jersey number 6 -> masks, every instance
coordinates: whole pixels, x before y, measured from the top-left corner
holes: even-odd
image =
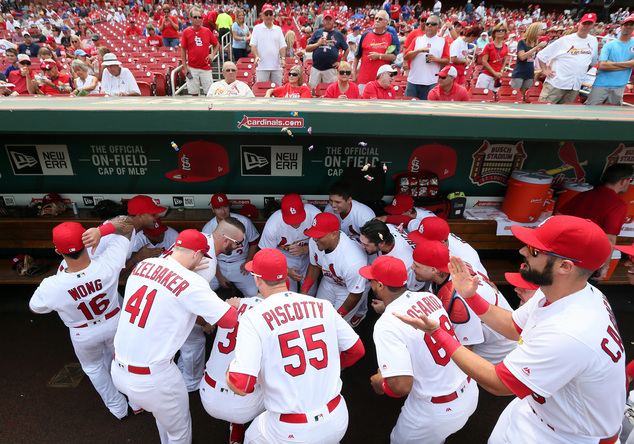
[[[296,330],[280,335],[279,338],[282,358],[286,358],[295,355],[299,358],[299,365],[295,366],[288,364],[284,366],[285,371],[290,375],[295,377],[304,374],[306,370],[306,359],[304,351],[299,345],[289,346],[289,341],[300,338],[300,332]],[[310,327],[302,330],[307,350],[312,351],[320,348],[324,357],[320,360],[314,357],[309,359],[310,365],[319,370],[328,366],[328,360],[327,347],[325,342],[321,340],[314,340],[312,335],[324,332],[324,325],[317,325],[319,326]]]

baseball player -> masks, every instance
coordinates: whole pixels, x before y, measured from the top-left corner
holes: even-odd
[[[35,313],[43,314],[57,311],[64,324],[69,328],[71,341],[82,368],[112,414],[120,419],[128,415],[128,405],[124,396],[117,391],[109,372],[114,350],[113,343],[120,314],[120,309],[117,294],[118,279],[128,251],[131,230],[110,236],[109,248],[101,254],[91,258],[82,242],[82,236],[85,230],[78,222],[65,222],[53,228],[53,240],[57,253],[63,256],[66,262],[64,271],[43,280],[30,300],[29,307]]]
[[[187,229],[179,234],[171,255],[166,258],[153,258],[145,260],[135,267],[127,281],[123,308],[114,342],[115,358],[112,364],[112,375],[115,386],[131,400],[155,416],[160,437],[162,443],[190,443],[192,438],[189,402],[186,386],[173,358],[191,331],[197,316],[202,316],[208,323],[229,329],[236,325],[237,311],[230,305],[220,300],[210,288],[207,281],[192,271],[206,255],[209,248],[207,238],[196,230]]]
[[[226,381],[234,392],[241,395],[253,392],[256,381],[260,383],[266,411],[256,418],[246,432],[245,443],[272,443],[291,442],[314,443],[338,443],[345,434],[348,422],[348,414],[345,401],[340,393],[342,385],[340,378],[341,369],[352,365],[365,354],[365,350],[359,337],[330,304],[318,299],[288,291],[286,285],[288,267],[285,256],[277,249],[262,249],[246,266],[253,274],[255,282],[264,300],[242,316],[239,328],[234,360],[229,367]]]
[[[385,212],[389,215],[376,218],[388,224],[398,225],[403,224],[404,229],[408,231],[416,231],[421,220],[427,217],[437,217],[434,213],[424,208],[414,207],[414,199],[408,194],[404,193],[400,193],[395,195],[390,204],[384,208]]]
[[[297,291],[301,287],[309,265],[309,237],[304,234],[305,229],[310,228],[313,218],[321,212],[313,205],[303,203],[299,194],[292,193],[284,196],[281,200],[281,209],[273,213],[266,222],[259,243],[259,248],[279,248],[286,258],[289,268],[288,275],[290,279],[290,291]],[[313,285],[307,294],[315,295],[317,285]]]
[[[394,444],[410,443],[441,444],[448,436],[462,428],[476,408],[478,400],[478,385],[464,374],[446,354],[445,350],[426,338],[424,332],[410,328],[397,319],[393,313],[414,315],[424,313],[441,324],[451,336],[456,337],[445,310],[436,296],[427,292],[414,293],[407,289],[408,274],[404,262],[396,257],[385,255],[377,258],[372,265],[361,268],[360,273],[371,282],[371,286],[376,296],[383,301],[387,308],[375,325],[373,337],[375,343],[379,370],[370,380],[376,393],[396,397],[408,396],[389,441]]]
[[[264,300],[260,296],[249,298],[236,298],[231,302],[237,304],[238,322],[232,329],[218,327],[210,356],[205,368],[205,374],[200,384],[200,395],[203,406],[209,415],[215,418],[230,422],[230,444],[242,443],[244,438],[245,424],[250,422],[265,410],[262,395],[259,384],[255,385],[253,392],[243,397],[234,393],[229,389],[225,379],[226,372],[235,355],[235,349],[239,323],[244,314]]]
[[[540,286],[533,298],[513,313],[494,306],[478,295],[478,277],[473,275],[460,258],[451,257],[452,278],[456,289],[484,322],[510,339],[519,340],[519,344],[499,365],[493,365],[463,347],[434,321],[423,315],[416,317],[397,315],[405,322],[425,331],[438,344],[443,347],[454,362],[483,387],[494,394],[516,394],[517,398],[508,405],[500,417],[490,438],[489,443],[613,443],[617,442],[623,416],[625,376],[625,360],[623,343],[609,302],[598,290],[586,282],[592,273],[603,265],[610,255],[612,247],[604,232],[593,222],[572,216],[553,216],[534,229],[517,226],[511,228],[514,235],[527,245],[520,250],[526,265],[520,272],[525,280]]]
[[[217,288],[221,286],[224,288],[229,288],[229,282],[233,283],[246,297],[257,296],[257,290],[250,275],[244,268],[244,264],[253,258],[253,256],[258,249],[257,245],[260,235],[250,219],[244,216],[230,212],[230,202],[224,193],[217,193],[212,196],[210,203],[215,216],[203,227],[202,232],[210,235],[215,229],[220,221],[230,216],[238,220],[245,226],[244,239],[233,252],[229,255],[222,254],[218,255],[218,267],[217,280],[212,283],[212,288]]]
[[[138,262],[148,257],[156,257],[154,249],[160,249],[160,253],[162,253],[173,245],[179,233],[174,229],[163,224],[160,219],[157,219],[153,228],[146,228],[137,234],[133,248],[133,251],[140,253],[144,249],[149,250],[149,254],[136,262]]]
[[[522,277],[520,273],[510,273],[505,273],[505,278],[509,283],[515,287],[514,290],[519,298],[520,300],[520,306],[524,305],[529,299],[533,297],[535,293],[539,286],[528,282],[524,279]]]
[[[317,298],[329,301],[346,321],[355,327],[363,320],[367,311],[367,297],[369,290],[368,282],[358,273],[359,269],[367,264],[367,256],[363,251],[360,245],[341,232],[339,222],[332,213],[320,213],[313,219],[311,227],[303,232],[310,237],[309,248],[310,263],[301,292],[305,294],[318,278],[320,271],[323,275],[317,293]]]
[[[360,227],[368,221],[375,217],[375,212],[369,207],[351,198],[351,188],[349,184],[339,181],[332,185],[329,190],[329,203],[323,212],[334,214],[340,222],[341,231],[351,237],[358,242],[359,241]]]
[[[204,374],[206,338],[205,333],[211,333],[211,325],[199,316],[189,335],[181,347],[177,365],[183,376],[188,392],[198,391]],[[222,254],[229,255],[238,245],[230,239],[243,239],[245,229],[241,222],[230,216],[221,221],[212,234],[204,234],[207,239],[209,249],[207,253],[208,257],[201,261],[201,265],[194,271],[206,280],[210,285],[216,276],[217,264],[217,255]],[[173,245],[160,256],[164,258],[171,256],[173,250]]]

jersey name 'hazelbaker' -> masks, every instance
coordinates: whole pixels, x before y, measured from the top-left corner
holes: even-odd
[[[155,263],[141,262],[134,269],[131,274],[137,276],[146,278],[155,282],[163,286],[176,296],[179,296],[181,292],[191,284],[176,273],[161,265]],[[179,283],[178,281],[183,281]]]
[[[427,296],[422,298],[407,311],[408,316],[414,317],[418,317],[422,314],[428,316],[433,312],[442,308],[440,302],[437,297],[433,296]]]
[[[269,327],[271,331],[275,329],[274,322],[276,323],[278,327],[289,322],[306,318],[324,318],[323,306],[323,302],[315,301],[300,301],[302,302],[287,303],[263,313],[262,315]]]

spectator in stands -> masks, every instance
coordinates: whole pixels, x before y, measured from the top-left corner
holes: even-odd
[[[91,94],[96,94],[99,92],[98,88],[98,79],[93,75],[88,74],[93,70],[90,66],[81,60],[74,60],[71,65],[73,73],[77,76],[74,80],[74,89],[71,94],[77,96],[83,96]]]
[[[245,47],[251,38],[251,32],[245,22],[245,11],[239,8],[236,12],[236,19],[232,26],[233,41],[232,42],[232,49],[235,62],[244,57],[249,57]]]
[[[70,56],[74,56],[76,50],[84,50],[85,52],[85,49],[81,41],[80,37],[75,35],[70,38],[70,46],[67,50],[66,53]]]
[[[11,89],[16,85],[9,83],[5,80],[0,80],[0,97],[6,97],[11,95]]]
[[[237,79],[237,67],[232,61],[226,61],[223,66],[222,72],[224,80],[219,81],[212,84],[207,94],[207,97],[255,97],[250,87],[245,83]]]
[[[464,85],[466,82],[464,73],[466,69],[472,61],[469,57],[469,45],[471,44],[477,39],[481,32],[481,28],[478,26],[474,26],[467,29],[463,35],[454,40],[450,47],[450,66],[455,67],[458,74],[456,81],[459,85]]]
[[[100,34],[93,33],[91,36],[91,39],[92,45],[95,49],[101,46]]]
[[[166,3],[163,7],[163,16],[159,23],[159,33],[161,34],[163,41],[163,46],[168,47],[178,47],[179,41],[179,21],[177,17],[170,14],[170,8]],[[192,8],[189,13],[190,17],[193,19],[192,15],[202,16],[203,12],[199,7],[197,13],[194,13]],[[198,30],[202,25],[202,21],[198,23]],[[192,20],[194,28],[197,25]]]
[[[467,102],[470,101],[468,93],[466,89],[455,81],[458,74],[456,68],[452,66],[446,66],[443,70],[436,74],[439,80],[437,86],[430,91],[428,95],[428,100],[437,101],[463,101]]]
[[[128,37],[138,38],[142,36],[142,30],[141,28],[136,26],[135,19],[130,19],[129,21],[129,25],[126,29],[125,32],[125,36]]]
[[[43,75],[35,85],[35,94],[54,95],[66,95],[71,93],[73,89],[71,80],[69,75],[64,73],[60,73],[56,62],[51,59],[46,59],[39,65]]]
[[[190,9],[190,16],[194,25],[188,28],[183,31],[181,46],[181,62],[183,66],[182,71],[187,78],[187,85],[189,94],[197,96],[202,85],[203,94],[207,94],[212,83],[211,63],[220,49],[219,42],[213,34],[208,28],[202,26],[202,10],[196,6]],[[213,48],[210,54],[210,48]],[[165,19],[169,19],[169,15]]]
[[[267,90],[265,97],[290,98],[311,98],[313,97],[311,88],[303,83],[303,70],[301,66],[295,65],[289,70],[289,82],[285,85]]]
[[[17,45],[24,42],[24,39],[22,29],[20,23],[16,21],[14,25],[15,29],[15,31],[11,37],[11,42]],[[27,32],[28,34],[28,31],[24,31]]]
[[[44,43],[46,40],[46,36],[42,34],[37,24],[34,23],[30,25],[29,32],[34,42],[39,43]]]
[[[398,71],[389,65],[383,65],[378,68],[376,80],[367,83],[362,96],[363,99],[383,99],[392,100],[396,98],[396,91],[391,85],[393,78]],[[385,11],[378,11],[380,13]]]
[[[63,26],[59,29],[61,29],[62,35],[60,41],[60,43],[65,49],[68,53],[68,48],[72,47],[71,46],[71,40],[72,36],[70,28],[67,27],[67,26]],[[74,48],[73,51],[74,53]]]
[[[231,28],[233,24],[233,20],[229,14],[225,11],[225,7],[221,5],[219,8],[219,13],[216,19],[216,25],[218,29],[219,35],[218,39],[222,42],[222,37],[227,34],[231,34]]]
[[[34,94],[36,86],[31,84],[34,83],[35,75],[31,70],[31,64],[30,57],[25,54],[19,54],[17,58],[19,69],[10,72],[7,78],[8,82],[14,85],[13,92],[17,92],[19,94]]]
[[[109,53],[103,56],[103,61],[102,65],[104,68],[102,76],[101,92],[112,96],[140,96],[140,90],[134,77],[128,68],[121,67],[121,62],[117,58],[115,54]]]
[[[603,47],[599,59],[598,70],[597,75],[588,98],[585,104],[590,105],[606,104],[619,105],[623,105],[623,93],[632,73],[632,68],[634,65],[634,41],[631,34],[634,30],[634,13],[625,19],[621,26],[621,34],[619,38],[608,42]]]
[[[435,15],[431,15],[425,22],[425,34],[412,41],[404,53],[404,60],[411,60],[410,71],[407,80],[407,85],[405,93],[405,97],[415,97],[421,100],[426,100],[429,92],[436,85],[437,81],[435,76],[443,67],[449,63],[450,57],[449,43],[442,37],[438,35],[438,30],[440,23],[439,17]]]
[[[476,45],[479,49],[483,49],[489,42],[489,36],[487,32],[482,32],[480,36],[481,37],[476,40]]]
[[[18,62],[18,50],[15,48],[10,48],[6,50],[6,58],[7,64],[5,69],[3,73],[7,79],[9,75],[12,71],[19,71],[20,68]]]
[[[317,29],[313,34],[306,47],[306,51],[313,53],[313,62],[310,73],[309,85],[314,88],[320,83],[334,83],[337,79],[337,69],[339,62],[340,50],[344,52],[340,60],[346,60],[349,49],[345,38],[339,30],[334,29],[334,12],[330,10],[326,10],[323,14],[323,28]]]
[[[518,89],[524,94],[533,84],[535,77],[535,71],[534,62],[538,51],[546,46],[547,42],[537,40],[542,32],[543,27],[541,22],[535,22],[530,25],[526,31],[523,38],[518,42],[517,53],[517,60],[512,74],[511,85],[513,88]]]
[[[89,29],[86,21],[81,19],[78,23],[78,28],[75,34],[76,36],[77,34],[80,38],[84,38],[87,37],[87,30]]]
[[[283,70],[286,65],[286,45],[282,31],[280,27],[273,24],[274,18],[274,11],[272,6],[267,3],[262,8],[262,13],[264,17],[264,22],[255,26],[252,33],[251,44],[252,51],[255,57],[256,73],[257,82],[266,81],[270,81],[281,85]]]
[[[345,61],[339,62],[338,71],[338,76],[337,81],[332,83],[327,89],[323,98],[361,99],[358,86],[354,83],[350,81],[352,70],[351,65]]]
[[[26,31],[24,31],[23,34],[24,42],[18,45],[18,52],[21,54],[25,54],[31,57],[36,57],[39,52],[40,48],[38,44],[34,42],[31,35]]]
[[[146,39],[146,46],[158,48],[162,46],[162,39],[161,37],[156,35],[156,30],[153,25],[149,25],[146,29],[147,29],[148,35]]]
[[[361,38],[359,46],[356,53],[352,71],[352,80],[357,82],[361,93],[365,84],[371,81],[376,82],[378,70],[381,66],[388,66],[396,59],[398,52],[397,48],[399,44],[396,36],[387,30],[389,18],[387,12],[382,10],[377,13],[375,17],[373,29],[364,33]],[[361,66],[359,69],[359,62],[361,62]]]
[[[51,23],[48,19],[44,19],[44,26],[41,30],[41,33],[46,37],[47,37],[53,34],[52,24]]]
[[[294,31],[290,30],[285,34],[285,39],[287,50],[286,57],[291,58],[295,57],[300,58],[305,54],[305,51],[301,50],[296,40],[296,36]]]
[[[62,57],[62,55],[66,53],[65,52],[62,47],[59,46],[56,42],[54,36],[51,35],[47,37],[46,43],[48,47],[53,53],[57,57]]]
[[[103,62],[103,58],[106,54],[110,53],[109,47],[99,47],[95,58],[92,63],[94,72],[100,81],[101,81],[104,68],[102,64]]]
[[[53,29],[52,36],[53,36],[56,43],[61,46],[61,41],[62,37],[61,28],[56,26],[53,26],[52,31]]]
[[[542,68],[542,73],[547,76],[542,90],[538,101],[554,103],[573,103],[576,99],[584,78],[589,68],[597,64],[598,54],[598,43],[596,38],[589,34],[596,20],[596,14],[591,13],[583,16],[580,22],[576,33],[562,37],[549,45],[538,54],[539,63]]]
[[[477,80],[476,88],[486,88],[497,91],[501,85],[501,78],[509,62],[508,49],[505,40],[507,30],[505,22],[499,22],[492,30],[492,37],[493,41],[487,44],[482,52],[482,60],[483,68]]]

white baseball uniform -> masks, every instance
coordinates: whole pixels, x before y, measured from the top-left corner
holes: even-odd
[[[291,292],[284,292],[271,295],[242,316],[239,329],[234,361],[230,365],[231,372],[257,376],[262,392],[266,411],[257,417],[246,432],[245,443],[275,443],[290,442],[313,443],[337,443],[344,436],[348,423],[348,411],[344,400],[341,396],[340,363],[339,353],[354,346],[359,337],[330,304],[312,297]]]
[[[415,210],[416,215],[413,219],[409,221],[406,227],[407,232],[416,231],[418,230],[420,223],[424,218],[431,217],[438,217],[435,213],[424,208],[414,207],[414,212]]]
[[[110,366],[114,349],[113,343],[120,315],[120,310],[117,289],[120,271],[124,266],[130,241],[121,235],[109,235],[109,248],[100,255],[93,257],[89,266],[79,272],[70,273],[65,271],[44,279],[31,298],[29,305],[33,312],[42,314],[57,311],[61,319],[69,329],[71,341],[83,370],[87,374],[95,388],[112,414],[119,418],[126,416],[128,410],[126,398],[118,392],[110,374]]]
[[[359,242],[360,228],[362,226],[368,221],[372,219],[376,216],[373,210],[366,205],[353,199],[351,201],[351,207],[349,212],[343,219],[340,214],[335,214],[332,205],[328,204],[323,211],[325,212],[334,214],[340,222],[342,231],[351,237],[356,241]]]
[[[197,391],[204,374],[205,358],[206,336],[200,325],[194,324],[190,333],[180,349],[180,355],[177,364],[187,387],[188,392]],[[213,236],[209,234],[205,234],[210,250],[206,253],[211,257],[205,258],[208,262],[206,268],[198,270],[195,272],[202,277],[209,283],[215,278],[215,273],[217,265],[217,261]],[[164,258],[168,257],[172,254],[174,243],[160,256]]]
[[[236,342],[239,324],[244,313],[263,301],[261,297],[242,298],[238,310],[238,322],[234,328],[230,329],[218,327],[210,356],[205,369],[205,375],[200,384],[200,395],[203,406],[209,415],[215,418],[238,424],[245,424],[251,421],[265,410],[260,385],[256,384],[254,391],[244,396],[237,395],[229,389],[225,381],[225,375],[229,365],[234,360]]]
[[[162,248],[164,251],[171,247],[174,244],[179,233],[174,229],[170,227],[167,227],[167,231],[165,233],[164,238],[162,242],[156,244],[152,244],[146,236],[143,231],[142,231],[136,235],[135,243],[133,247],[133,251],[138,251],[144,246],[148,245],[148,248]]]
[[[432,286],[433,292],[440,299],[443,306],[448,313],[457,337],[461,344],[466,346],[480,344],[484,342],[484,336],[482,328],[482,323],[478,316],[471,310],[464,299],[454,290],[453,283],[449,275],[446,280],[440,285],[433,283]]]
[[[220,254],[217,259],[220,271],[225,278],[236,285],[245,297],[252,297],[257,295],[258,291],[254,281],[253,276],[248,272],[245,276],[240,269],[240,265],[246,261],[251,243],[256,245],[260,235],[250,219],[239,214],[230,213],[230,216],[239,220],[245,225],[244,241],[242,246],[233,250],[230,255]],[[201,231],[205,234],[212,234],[218,224],[218,219],[215,217],[205,225]],[[215,279],[211,284],[212,288],[218,288],[220,283]]]
[[[472,270],[476,271],[479,274],[488,277],[488,273],[484,267],[476,250],[471,245],[452,233],[449,234],[448,241],[448,247],[450,252],[450,256],[456,256],[461,258],[471,266]]]
[[[327,300],[338,310],[351,293],[363,293],[359,303],[343,318],[349,322],[355,316],[363,315],[367,310],[367,298],[370,288],[368,280],[362,277],[359,273],[360,268],[367,265],[368,259],[366,254],[359,244],[340,231],[340,238],[337,247],[329,253],[318,249],[314,239],[310,239],[309,248],[310,264],[320,267],[323,275],[317,291],[317,298]]]
[[[399,376],[410,376],[414,378],[412,389],[405,402],[396,425],[390,436],[391,443],[441,444],[446,437],[461,429],[476,408],[478,399],[478,391],[477,384],[469,379],[450,358],[444,350],[435,344],[431,336],[400,321],[392,313],[406,314],[413,317],[418,317],[423,313],[430,318],[439,322],[442,328],[455,336],[447,313],[436,296],[426,292],[412,292],[408,291],[386,306],[385,311],[376,323],[373,336],[376,347],[378,366],[384,378]]]
[[[179,370],[172,359],[190,333],[198,314],[211,323],[215,323],[226,314],[231,307],[219,299],[202,277],[184,267],[172,257],[146,259],[135,267],[127,281],[123,310],[114,342],[115,348],[115,359],[112,365],[113,380],[117,388],[129,397],[129,399],[155,416],[162,443],[191,443],[191,421],[187,388]]]
[[[320,213],[319,209],[310,204],[304,204],[304,208],[306,212],[306,218],[297,229],[294,228],[283,221],[281,210],[276,211],[270,216],[265,225],[259,243],[260,249],[269,248],[277,248],[283,253],[287,260],[288,268],[298,268],[300,274],[305,276],[309,263],[309,259],[308,255],[296,257],[289,252],[289,246],[294,245],[307,246],[310,238],[304,234],[304,230],[310,228],[313,220],[316,215]],[[301,284],[291,279],[290,286],[290,291],[299,291]],[[309,294],[315,295],[317,285],[313,285]]]
[[[625,353],[614,315],[607,300],[599,290],[587,283],[583,289],[549,304],[539,288],[529,301],[513,313],[513,320],[521,335],[519,345],[495,368],[507,385],[520,397],[509,404],[500,417],[490,439],[489,443],[555,443],[596,444],[602,439],[619,434],[625,401]]]
[[[403,261],[406,267],[408,275],[407,288],[412,291],[419,291],[425,284],[425,282],[416,281],[416,276],[412,268],[413,260],[413,251],[416,246],[414,242],[409,239],[405,233],[399,231],[395,225],[387,224],[390,232],[394,238],[394,247],[390,252],[386,253],[379,252],[377,256],[386,255],[397,257]]]

